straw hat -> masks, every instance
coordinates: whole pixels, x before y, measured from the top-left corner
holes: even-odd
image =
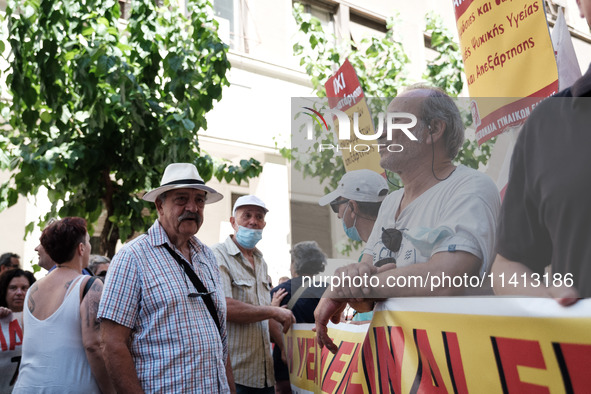
[[[188,188],[202,190],[207,192],[206,199],[206,204],[214,203],[221,200],[224,197],[214,189],[205,185],[205,183],[200,176],[196,167],[190,163],[174,163],[167,166],[162,177],[160,186],[146,193],[143,197],[144,200],[154,202],[159,195],[167,191],[175,189]]]

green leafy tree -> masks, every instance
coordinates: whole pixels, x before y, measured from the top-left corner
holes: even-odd
[[[454,41],[451,32],[443,26],[443,23],[440,17],[433,13],[426,14],[426,31],[430,38],[431,48],[437,52],[437,56],[433,60],[428,62],[424,78],[445,91],[450,95],[455,97],[462,91],[464,84],[462,80],[462,73],[465,71],[458,44]]]
[[[447,92],[450,96],[455,97],[460,94],[464,86],[462,75],[464,72],[464,66],[458,44],[454,40],[450,31],[444,27],[441,18],[433,13],[429,13],[426,17],[426,32],[431,36],[431,48],[438,52],[437,57],[428,63],[424,78],[431,83]],[[458,164],[463,164],[469,167],[477,169],[482,165],[487,163],[491,155],[493,147],[496,137],[479,146],[475,139],[466,139],[461,150],[455,160]],[[472,124],[472,120],[470,112],[461,110],[466,128]]]
[[[0,207],[13,206],[19,195],[35,196],[43,185],[53,206],[40,223],[54,216],[82,216],[92,225],[105,213],[107,217],[101,235],[101,253],[113,256],[117,240],[126,241],[136,231],[145,231],[156,216],[138,196],[139,192],[158,186],[164,166],[172,162],[194,162],[206,182],[214,176],[219,180],[240,182],[257,176],[263,169],[257,160],[242,160],[239,165],[216,161],[199,148],[197,132],[207,127],[205,115],[222,96],[222,89],[228,82],[225,75],[230,65],[226,56],[227,48],[218,37],[211,4],[204,0],[190,0],[187,4],[188,17],[171,1],[165,0],[161,7],[151,0],[133,0],[129,20],[121,22],[119,3],[114,0],[17,0],[9,0],[5,15],[9,36],[2,39],[11,46],[7,59],[10,65],[1,76],[7,80],[11,101],[2,103],[1,113],[8,139],[0,141],[2,152],[0,163],[13,172],[11,180],[0,188]],[[30,223],[26,230],[31,231],[35,223]]]

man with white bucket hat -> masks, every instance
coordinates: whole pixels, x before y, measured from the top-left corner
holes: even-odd
[[[107,368],[118,392],[165,392],[188,393],[202,392],[225,393],[234,388],[228,357],[226,322],[226,305],[218,268],[212,251],[195,237],[203,222],[204,205],[222,200],[223,196],[206,185],[193,164],[185,163],[173,163],[166,168],[160,186],[145,194],[142,199],[155,203],[159,218],[148,231],[127,244],[115,255],[108,272],[98,314],[100,319]]]

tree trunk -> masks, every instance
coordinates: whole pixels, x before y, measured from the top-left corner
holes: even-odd
[[[114,213],[113,199],[114,191],[114,185],[110,177],[110,169],[108,168],[102,172],[105,189],[105,194],[103,200],[104,206],[107,212],[106,218],[100,237],[101,238],[100,245],[100,251],[101,255],[105,255],[111,258],[114,256],[117,243],[119,236],[119,230],[109,219]]]
[[[111,258],[114,256],[117,243],[119,236],[119,232],[117,227],[115,227],[113,223],[108,220],[106,220],[102,231],[100,236],[101,240],[100,245],[100,254],[105,255]]]

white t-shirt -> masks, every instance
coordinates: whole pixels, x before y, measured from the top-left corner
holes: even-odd
[[[395,216],[404,194],[404,189],[393,192],[383,201],[375,224],[363,253],[372,255],[374,264],[385,258],[394,257],[398,268],[417,263],[427,262],[433,254],[440,252],[466,251],[481,259],[480,275],[490,271],[494,256],[496,222],[500,207],[500,195],[491,178],[478,171],[460,165],[449,178],[434,185],[413,201],[401,212],[397,221]],[[395,253],[386,248],[382,242],[383,229],[401,229],[403,236],[400,250]]]
[[[8,316],[0,319],[0,394],[11,393],[14,386],[21,357],[23,336],[22,327],[22,312],[14,312]]]

